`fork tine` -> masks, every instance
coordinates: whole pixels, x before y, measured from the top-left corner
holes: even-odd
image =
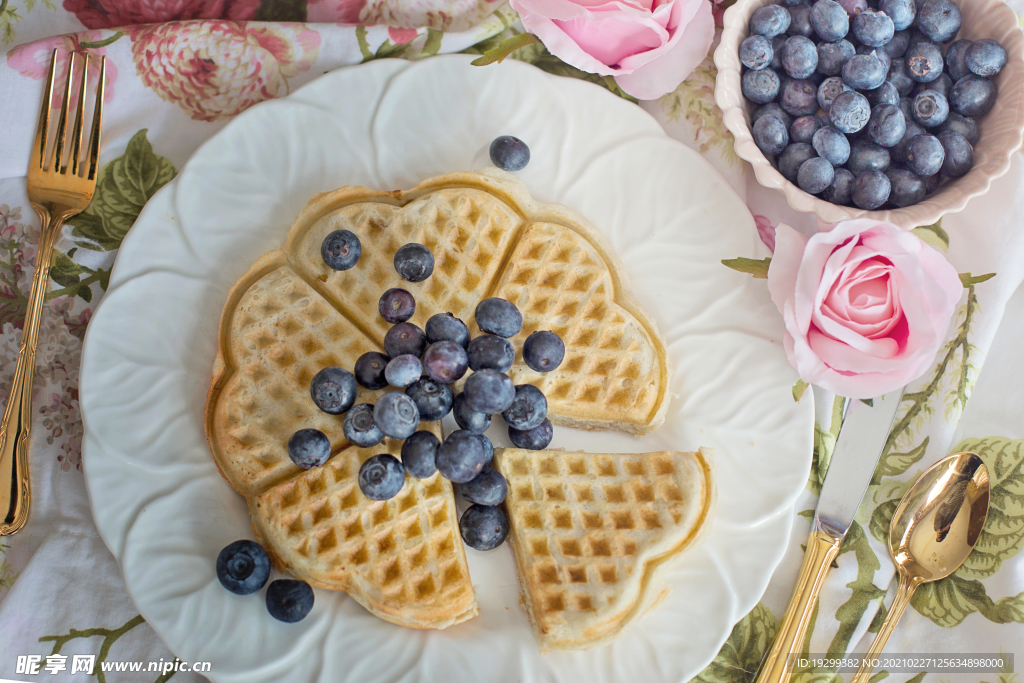
[[[70,99],[76,53],[71,52],[69,58],[63,101],[62,109],[58,124],[57,133],[52,169],[56,172],[63,172],[62,163],[63,157],[67,124],[67,120],[70,112]]]
[[[50,68],[44,92],[42,107],[38,121],[36,135],[31,154],[29,168],[42,169],[44,160],[48,135],[49,116],[52,103],[52,93],[55,76],[55,71],[57,55],[57,49],[55,48],[52,55]]]
[[[101,61],[97,87],[92,127],[89,145],[89,165],[86,177],[92,181],[96,178],[100,145],[102,114],[103,103],[105,87],[105,56],[101,56]]]
[[[84,56],[84,64],[82,69],[74,129],[72,135],[72,148],[69,160],[72,175],[78,175],[79,173],[82,140],[85,116],[84,111],[88,78],[89,56],[87,52]]]

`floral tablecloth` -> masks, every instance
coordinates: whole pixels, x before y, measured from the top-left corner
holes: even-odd
[[[326,71],[383,57],[418,59],[445,52],[484,52],[517,28],[517,15],[498,0],[63,0],[0,0],[0,36],[5,54],[0,63],[0,191],[0,398],[6,398],[13,375],[40,226],[25,194],[25,171],[44,80],[52,48],[81,49],[108,56],[103,166],[93,206],[68,224],[56,252],[37,357],[31,463],[33,506],[29,524],[16,536],[0,539],[0,679],[90,680],[88,673],[71,673],[74,655],[93,655],[96,661],[174,661],[174,657],[132,606],[115,562],[93,525],[82,473],[78,378],[82,342],[93,308],[102,297],[117,248],[146,201],[181,168],[193,151],[232,117],[257,102],[284,95]],[[883,543],[890,516],[910,480],[945,453],[966,449],[979,452],[992,470],[992,510],[978,549],[954,576],[920,589],[886,651],[913,653],[1024,653],[1024,453],[1024,360],[1018,345],[1024,334],[1024,252],[1024,158],[1016,153],[1010,172],[963,212],[916,230],[960,271],[996,276],[966,287],[955,322],[933,368],[910,387],[870,489],[826,586],[804,652],[839,654],[865,651],[894,593],[893,570]],[[776,226],[783,222],[811,234],[816,228],[814,217],[793,213],[779,194],[762,189],[735,154],[713,99],[715,70],[709,57],[679,88],[656,101],[640,102],[674,136],[706,156],[748,202],[765,246],[755,258],[770,255]],[[749,682],[792,590],[817,496],[840,423],[834,397],[818,392],[813,397],[818,418],[814,467],[795,511],[789,551],[758,606],[738,623],[716,659],[696,678],[707,683]],[[899,681],[1016,682],[1017,673],[941,674],[922,671],[883,674]],[[514,55],[550,72],[606,83],[568,67],[534,43]],[[197,673],[100,673],[99,681],[203,680]],[[835,680],[833,669],[799,670],[800,683]],[[42,674],[19,673],[18,656],[39,655]],[[1019,14],[1024,13],[1024,0],[1009,0]]]

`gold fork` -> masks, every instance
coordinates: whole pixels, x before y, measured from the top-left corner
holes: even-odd
[[[91,202],[96,184],[105,78],[105,57],[101,60],[90,139],[87,144],[88,164],[83,157],[82,137],[85,120],[85,106],[89,55],[84,56],[70,151],[65,164],[66,134],[69,122],[73,76],[78,55],[70,54],[63,98],[63,106],[57,126],[52,153],[47,155],[47,142],[50,136],[50,114],[58,50],[54,50],[27,175],[28,199],[40,217],[42,228],[20,349],[11,390],[0,427],[0,514],[0,536],[12,534],[21,529],[27,520],[30,504],[28,453],[32,416],[32,389],[39,329],[53,251],[65,219],[82,212]]]

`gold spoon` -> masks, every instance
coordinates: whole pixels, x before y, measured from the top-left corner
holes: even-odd
[[[888,639],[915,591],[921,584],[945,578],[958,569],[972,551],[979,538],[987,517],[989,504],[989,478],[987,468],[978,455],[966,452],[948,456],[927,469],[910,488],[895,511],[889,532],[889,551],[898,571],[898,589],[887,615],[852,683],[866,683],[874,668],[872,664],[881,654]]]

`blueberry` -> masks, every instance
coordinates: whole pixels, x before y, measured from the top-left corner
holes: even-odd
[[[483,413],[473,410],[468,404],[464,393],[460,393],[455,397],[453,407],[453,412],[456,422],[461,429],[478,433],[483,433],[490,425],[491,419],[491,415],[487,413]]]
[[[511,343],[503,337],[489,334],[476,336],[469,344],[468,351],[468,362],[469,368],[475,371],[486,369],[491,369],[505,372],[510,369],[515,359],[515,350]]]
[[[500,298],[489,298],[480,302],[475,309],[475,320],[480,329],[484,332],[508,338],[516,335],[522,329],[523,323],[522,315],[516,306],[507,300]]]
[[[373,411],[374,422],[384,435],[396,439],[403,439],[407,438],[416,431],[420,421],[420,415],[415,403],[407,394],[399,392],[387,392],[378,399]]]
[[[450,313],[439,313],[430,317],[425,326],[425,332],[428,343],[434,343],[440,341],[452,341],[466,349],[470,341],[470,335],[467,327],[464,322]]]
[[[946,50],[945,57],[946,68],[951,78],[954,82],[971,73],[966,64],[966,52],[972,43],[972,41],[965,39],[959,39],[950,44]]]
[[[950,130],[958,133],[964,137],[972,146],[977,145],[980,138],[980,134],[978,126],[976,122],[973,118],[967,117],[954,113],[950,113],[947,119],[940,128],[940,131]]]
[[[953,39],[960,29],[962,20],[960,8],[951,0],[927,0],[920,8],[917,15],[917,25],[920,31],[935,43],[946,43]]]
[[[829,111],[829,115],[834,127],[840,131],[847,134],[856,133],[866,126],[870,118],[870,106],[866,98],[858,92],[848,91],[840,94],[834,99]]]
[[[398,388],[404,388],[419,380],[423,373],[423,366],[419,358],[411,354],[402,354],[391,359],[387,365],[385,371],[385,376],[389,385]]]
[[[970,171],[973,166],[974,160],[973,148],[963,136],[955,132],[947,131],[939,134],[938,138],[945,152],[945,157],[941,170],[942,175],[951,178],[958,178]]]
[[[884,171],[889,167],[891,159],[888,149],[875,144],[867,140],[861,139],[854,141],[851,145],[851,151],[847,166],[855,175],[859,176],[868,171]]]
[[[838,0],[839,3],[851,18],[868,9],[868,4],[866,0]]]
[[[850,171],[844,168],[836,168],[834,178],[832,183],[822,194],[825,199],[833,204],[848,205],[852,202],[852,193],[855,177]]]
[[[876,209],[883,205],[889,198],[891,186],[889,179],[885,174],[879,171],[871,170],[863,173],[856,178],[852,195],[854,204],[861,209],[870,210]]]
[[[404,441],[401,448],[402,464],[406,472],[419,479],[424,479],[433,475],[437,470],[435,460],[440,441],[434,434],[428,431],[417,431]]]
[[[560,336],[549,330],[539,330],[530,334],[524,342],[523,351],[523,359],[530,368],[538,372],[550,372],[559,367],[565,357],[565,346]]]
[[[766,68],[759,70],[749,70],[744,73],[741,80],[741,87],[742,93],[746,99],[759,104],[764,104],[774,100],[779,91],[780,83],[779,77],[772,68]]]
[[[817,101],[820,107],[826,111],[830,108],[832,103],[839,94],[852,90],[840,77],[832,76],[825,79],[819,84],[817,94]]]
[[[750,34],[762,35],[768,39],[783,33],[789,28],[791,17],[786,9],[777,5],[767,5],[754,11],[749,22],[749,30]]]
[[[852,31],[855,37],[861,44],[876,48],[880,48],[892,39],[895,33],[894,22],[886,13],[872,10],[867,10],[856,15],[851,22]]]
[[[941,182],[941,174],[935,174],[924,178],[923,179],[926,185],[926,189],[927,193],[934,192],[938,187]]]
[[[892,59],[902,58],[905,54],[909,46],[910,38],[910,33],[906,31],[897,30],[892,39],[881,47],[881,51],[885,53]]]
[[[416,304],[415,299],[411,293],[401,288],[392,288],[385,291],[381,296],[378,303],[379,314],[387,323],[402,323],[411,318],[414,313]]]
[[[794,183],[797,183],[797,176],[800,165],[807,160],[816,156],[815,152],[810,144],[804,143],[794,143],[785,149],[778,159],[778,168],[781,174],[787,179]]]
[[[865,95],[872,107],[876,107],[879,105],[889,105],[898,106],[900,96],[895,86],[891,82],[887,81],[874,90],[867,91]]]
[[[326,265],[333,270],[340,271],[347,270],[355,266],[361,254],[361,245],[357,236],[348,230],[336,230],[326,236],[321,245],[321,255]]]
[[[885,172],[891,184],[889,201],[897,207],[905,207],[919,202],[926,196],[925,182],[917,175],[910,170],[899,168],[891,168]]]
[[[840,74],[843,66],[856,52],[854,46],[848,41],[844,39],[833,43],[825,42],[817,44],[818,58],[818,72],[828,76],[836,76]]]
[[[921,83],[928,83],[939,78],[943,70],[944,62],[939,48],[930,43],[923,42],[909,48],[905,57],[908,75],[911,79]]]
[[[507,409],[515,399],[515,387],[510,378],[503,373],[496,370],[485,369],[475,372],[466,380],[463,393],[466,398],[469,407],[476,411],[489,414],[500,413]]]
[[[856,50],[857,54],[868,56],[873,55],[881,61],[883,68],[887,74],[891,64],[892,59],[888,53],[885,50],[865,45],[858,45]]]
[[[453,341],[439,341],[429,345],[423,353],[423,366],[428,376],[436,381],[444,383],[451,383],[456,381],[464,375],[468,368],[468,358],[466,349]]]
[[[310,387],[310,391],[313,402],[321,410],[327,413],[336,415],[344,413],[354,404],[358,390],[357,382],[353,374],[342,368],[334,366],[322,368],[313,378]]]
[[[420,420],[429,421],[439,420],[446,416],[452,409],[454,401],[454,395],[450,386],[436,381],[428,377],[424,377],[406,387],[406,394],[413,400],[420,414]]]
[[[271,616],[280,621],[288,623],[294,623],[300,621],[307,616],[312,609],[314,602],[314,592],[310,585],[304,581],[288,579],[277,579],[268,586],[266,594],[266,603],[267,609]]]
[[[460,521],[461,534],[465,544],[473,549],[483,551],[494,549],[502,544],[507,536],[509,528],[507,516],[503,509],[498,506],[471,505],[463,514]]]
[[[804,116],[796,119],[790,128],[789,137],[795,142],[801,142],[810,143],[815,132],[823,126],[816,116]]]
[[[392,455],[384,453],[372,456],[365,461],[361,466],[358,473],[358,484],[361,491],[366,497],[375,500],[389,500],[399,493],[404,485],[405,477],[405,469],[402,463]]]
[[[742,41],[739,50],[739,57],[742,64],[747,67],[754,70],[758,70],[769,67],[774,57],[774,52],[771,44],[771,40],[759,35],[751,35]]]
[[[885,80],[888,71],[887,67],[875,51],[869,54],[857,54],[850,58],[844,65],[841,73],[844,81],[850,86],[858,90],[871,90],[880,86]]]
[[[812,81],[805,79],[792,79],[785,82],[780,91],[780,103],[783,109],[795,117],[815,114],[818,108],[817,99],[817,85]]]
[[[933,128],[943,124],[949,113],[949,104],[945,97],[936,91],[926,90],[916,96],[913,101],[912,112],[914,119],[925,128]]]
[[[770,40],[773,52],[773,56],[769,66],[777,73],[782,72],[781,49],[788,37],[786,34],[781,34],[771,38]]]
[[[426,337],[422,330],[414,324],[407,322],[402,322],[391,327],[385,335],[384,342],[385,353],[392,358],[407,353],[417,356],[421,356],[427,345]]]
[[[792,119],[781,107],[777,102],[771,102],[758,107],[751,116],[751,124],[761,117],[770,115],[775,116],[783,122],[787,129],[791,126]]]
[[[287,445],[288,454],[293,463],[304,469],[310,469],[321,466],[331,457],[331,446],[330,441],[324,433],[315,429],[302,429],[295,432],[289,439]]]
[[[370,404],[357,404],[350,409],[345,416],[343,423],[343,432],[345,437],[349,442],[358,447],[371,447],[383,441],[384,435],[374,422],[374,406]]]
[[[996,102],[996,87],[994,83],[986,78],[970,74],[957,81],[954,85],[949,99],[952,109],[957,113],[963,116],[978,117],[983,116],[989,112]]]
[[[831,0],[817,0],[811,8],[810,21],[814,30],[823,41],[830,42],[835,42],[845,37],[849,31],[850,19],[845,9],[838,3]]]
[[[783,122],[774,116],[764,116],[755,121],[752,127],[752,135],[755,143],[765,155],[772,156],[779,154],[785,149],[789,141],[789,135]]]
[[[455,483],[465,483],[470,481],[478,475],[485,465],[486,459],[486,453],[483,445],[474,432],[459,430],[451,433],[439,446],[435,460],[438,471],[446,478]]]
[[[530,162],[530,151],[528,146],[521,140],[513,136],[505,135],[497,138],[491,143],[489,152],[492,163],[503,170],[513,172],[523,169]]]
[[[914,94],[915,96],[926,91],[936,91],[948,100],[953,84],[952,80],[948,74],[943,72],[937,79],[928,83],[922,83],[917,85]]]
[[[507,482],[501,473],[494,469],[486,467],[474,478],[458,487],[460,493],[465,500],[471,503],[486,506],[496,506],[504,502],[508,489]]]
[[[412,282],[421,282],[431,275],[434,267],[434,256],[428,248],[418,243],[410,243],[399,248],[396,252],[393,260],[395,269],[403,279]]]
[[[803,162],[798,171],[798,185],[801,189],[810,194],[818,194],[828,187],[834,179],[834,168],[825,158],[816,157]]]
[[[913,23],[916,16],[916,3],[912,0],[879,0],[879,9],[887,15],[892,21],[896,31],[901,31],[909,27]]]
[[[925,130],[912,119],[906,120],[906,130],[899,143],[890,150],[891,158],[903,164],[908,163],[908,156],[911,143],[916,136],[925,134]],[[915,170],[915,173],[921,174]]]
[[[261,589],[267,582],[270,572],[270,559],[263,547],[251,540],[238,540],[221,549],[216,561],[216,574],[222,585],[231,592],[240,595],[249,595]]]
[[[791,17],[791,21],[787,33],[792,36],[814,37],[814,32],[810,22],[810,6],[802,3],[798,4],[789,3],[793,5],[787,8]]]
[[[519,430],[509,426],[508,433],[510,439],[516,447],[531,450],[541,450],[547,447],[550,443],[553,437],[553,428],[550,420],[546,419],[539,425],[529,430]]]
[[[898,105],[901,111],[904,115],[905,120],[909,123],[913,121],[912,111],[913,101],[913,97],[901,97]]]
[[[797,35],[787,39],[782,49],[782,60],[783,68],[789,76],[795,79],[806,79],[816,71],[818,58],[817,51],[814,43],[809,39],[803,36]]]
[[[360,356],[354,367],[355,378],[360,385],[371,390],[377,390],[388,386],[385,374],[386,366],[390,359],[385,354],[378,352],[367,352]]]
[[[485,459],[485,466],[489,465],[492,461],[494,456],[494,447],[490,439],[483,434],[479,433],[473,432],[481,443],[484,449]]]
[[[512,403],[502,414],[508,425],[520,430],[527,430],[539,426],[547,416],[547,401],[542,391],[533,385],[526,384],[515,386],[515,397]]]
[[[900,96],[905,97],[911,93],[916,83],[910,76],[907,67],[905,59],[895,57],[892,61],[887,77],[887,82],[894,86]]]
[[[851,148],[849,142],[844,134],[832,128],[821,128],[813,136],[812,145],[819,156],[825,159],[834,166],[840,166],[846,163],[849,158]]]
[[[868,134],[872,141],[883,147],[894,147],[904,135],[906,128],[905,117],[897,106],[890,104],[880,104],[874,108],[868,126]]]

